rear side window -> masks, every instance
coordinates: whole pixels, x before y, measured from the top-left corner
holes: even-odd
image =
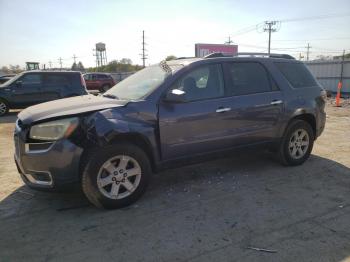
[[[277,66],[277,67],[292,86],[294,88],[299,88],[317,86],[317,84],[314,78],[310,72],[306,67],[305,65],[301,63],[279,62],[274,64]]]
[[[268,92],[272,91],[270,80],[269,76],[266,70],[261,64],[254,62],[241,62],[237,63],[232,63],[228,64],[228,69],[232,84],[230,91],[231,95],[246,95],[250,94]]]
[[[107,75],[106,75],[98,75],[98,79],[104,80],[109,78],[108,77]]]
[[[56,85],[65,86],[70,85],[70,79],[68,75],[56,75],[50,74],[45,77],[45,83],[48,85]]]

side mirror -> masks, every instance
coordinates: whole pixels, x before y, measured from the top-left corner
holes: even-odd
[[[15,82],[16,86],[17,87],[21,87],[22,85],[22,81],[19,80]]]
[[[172,103],[182,103],[186,102],[186,95],[185,91],[177,89],[174,89],[167,93],[164,99],[164,101]]]

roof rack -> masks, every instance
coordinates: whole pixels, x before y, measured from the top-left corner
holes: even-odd
[[[243,52],[235,54],[234,55],[226,53],[212,53],[207,55],[202,58],[206,59],[208,58],[227,57],[236,57],[241,56],[256,57],[258,56],[263,57],[278,58],[291,59],[295,59],[295,58],[287,54],[281,54],[269,53],[271,54],[265,53],[258,53]]]
[[[243,56],[256,57],[258,56],[263,57],[278,58],[291,59],[295,59],[295,58],[287,54],[282,54],[270,53],[254,53],[246,52],[242,52],[234,55],[235,56]]]

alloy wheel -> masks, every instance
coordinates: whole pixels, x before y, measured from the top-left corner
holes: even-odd
[[[308,149],[310,141],[309,140],[309,136],[306,130],[302,129],[298,129],[292,134],[290,139],[289,142],[289,150],[290,156],[294,159],[299,159],[303,157],[306,153]]]
[[[0,102],[0,115],[2,115],[6,113],[7,111],[7,106],[4,102]]]
[[[99,190],[102,194],[108,198],[113,199],[122,199],[132,194],[137,188],[140,182],[141,178],[141,168],[138,162],[133,158],[129,156],[123,155],[118,155],[107,160],[101,167],[97,176],[97,185]]]

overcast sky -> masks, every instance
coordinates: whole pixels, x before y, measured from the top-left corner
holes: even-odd
[[[70,67],[73,62],[72,55],[78,56],[85,66],[93,66],[95,62],[92,49],[97,41],[106,43],[108,61],[115,59],[130,58],[134,64],[142,64],[140,57],[142,37],[142,30],[145,30],[148,57],[147,64],[157,63],[168,55],[185,56],[194,56],[194,43],[224,43],[230,37],[239,47],[239,51],[253,51],[266,52],[268,35],[259,28],[255,29],[255,25],[266,20],[283,20],[293,18],[316,17],[327,15],[329,19],[310,19],[282,22],[278,32],[272,33],[272,52],[289,53],[298,57],[300,52],[305,53],[307,42],[311,47],[311,57],[321,54],[326,55],[336,55],[346,48],[350,53],[350,0],[326,0],[252,1],[218,1],[189,1],[174,0],[149,1],[111,1],[100,0],[96,1],[64,0],[58,1],[20,0],[0,0],[0,65],[17,64],[24,68],[25,61],[37,61],[48,66],[49,60],[58,68],[58,58],[63,57],[63,66]],[[248,27],[239,34],[237,32]]]

